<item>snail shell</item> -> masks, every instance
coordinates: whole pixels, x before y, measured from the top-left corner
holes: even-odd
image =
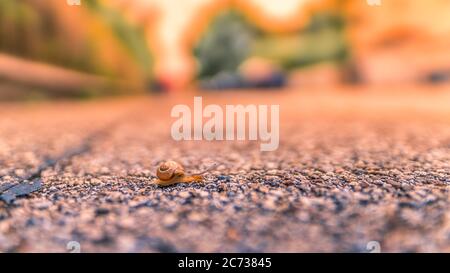
[[[174,161],[167,161],[162,163],[161,163],[156,172],[157,177],[154,181],[154,183],[160,186],[167,186],[172,185],[178,183],[184,183],[201,182],[203,179],[203,174],[211,169],[217,165],[213,164],[208,168],[201,172],[192,174],[192,173],[189,174],[185,173],[184,168],[178,163]]]
[[[167,161],[160,164],[160,165],[157,170],[156,174],[159,179],[163,181],[169,181],[174,179],[180,177],[184,176],[184,168],[178,163],[174,161]]]

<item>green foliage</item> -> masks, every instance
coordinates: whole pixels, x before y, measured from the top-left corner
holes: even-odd
[[[101,4],[98,0],[86,0],[85,3],[90,10],[96,15],[98,16],[110,27],[117,38],[124,46],[132,56],[139,64],[145,73],[149,74],[150,70],[151,70],[152,60],[145,37],[144,31],[141,27],[137,27],[130,24],[124,19],[122,14],[117,10]]]
[[[302,67],[322,62],[328,62],[343,63],[348,57],[348,44],[345,35],[345,21],[341,15],[332,13],[320,13],[313,16],[309,25],[304,29],[298,32],[285,35],[275,35],[267,34],[254,42],[252,51],[254,55],[265,57],[275,60],[286,69]]]
[[[203,79],[217,75],[220,71],[234,72],[245,59],[251,56],[256,56],[269,59],[279,64],[286,70],[302,67],[322,62],[344,63],[348,59],[349,47],[345,35],[345,21],[342,15],[337,12],[324,12],[316,14],[311,18],[311,22],[302,30],[295,32],[279,34],[275,34],[264,32],[247,22],[243,16],[234,11],[228,11],[217,16],[194,50],[194,54],[199,64],[199,78]]]
[[[109,76],[113,75],[112,69],[101,64],[96,57],[97,53],[101,48],[101,41],[88,36],[73,48],[65,39],[53,10],[40,1],[28,0],[0,0],[0,46],[0,51],[30,59],[54,64],[86,72]],[[152,62],[146,41],[143,29],[130,24],[119,11],[107,6],[96,0],[83,0],[83,5],[77,8],[89,9],[94,18],[102,20],[111,30],[119,43],[126,49],[141,68],[145,75],[150,75]]]
[[[97,70],[96,65],[92,61],[94,54],[87,44],[82,48],[79,49],[79,54],[76,56],[67,53],[64,40],[61,36],[54,15],[39,2],[27,0],[20,1],[12,0],[2,0],[0,3],[0,33],[0,51],[35,60],[52,63],[89,72],[94,72]]]
[[[194,50],[194,56],[198,59],[199,69],[198,74],[200,78],[205,78],[213,76],[222,71],[235,71],[241,62],[249,55],[251,44],[256,36],[258,31],[246,21],[243,16],[234,11],[226,11],[215,18],[211,25]]]
[[[37,13],[24,2],[8,0],[4,0],[0,2],[0,25],[2,26],[0,29],[0,50],[11,52],[25,51],[29,49],[29,44],[22,40],[27,38],[28,26],[32,25],[37,23]]]

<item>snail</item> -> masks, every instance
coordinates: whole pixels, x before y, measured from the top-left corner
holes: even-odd
[[[174,161],[169,160],[161,163],[157,169],[156,173],[157,179],[154,180],[154,183],[160,186],[167,186],[172,185],[178,183],[184,183],[201,182],[203,179],[203,174],[216,165],[214,164],[205,170],[199,173],[189,174],[185,173],[185,171],[182,165]]]

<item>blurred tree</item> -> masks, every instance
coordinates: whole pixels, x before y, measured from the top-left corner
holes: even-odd
[[[100,2],[102,1],[94,0],[87,0],[85,3],[90,10],[101,18],[110,28],[118,39],[125,47],[128,51],[139,64],[149,77],[150,75],[151,67],[152,63],[148,45],[145,38],[144,29],[141,27],[130,25],[119,11],[105,5]]]
[[[323,12],[313,15],[310,22],[307,27],[295,33],[279,34],[265,34],[254,42],[252,50],[253,54],[275,60],[286,69],[300,68],[306,66],[322,62],[327,62],[342,63],[347,60],[349,48],[345,35],[345,21],[343,16],[338,13],[327,12]]]
[[[56,0],[0,0],[0,54],[7,58],[11,55],[21,57],[16,60],[25,66],[35,67],[38,63],[46,63],[56,68],[62,68],[68,71],[76,71],[97,76],[104,82],[104,86],[97,85],[89,90],[71,90],[72,93],[112,94],[120,91],[133,92],[141,92],[152,79],[152,59],[143,27],[134,23],[120,10],[106,1],[98,0],[83,0],[81,6],[68,6],[66,1]],[[55,90],[63,94],[68,94],[70,80],[66,87]],[[37,86],[48,92],[48,87]],[[28,61],[27,65],[21,62],[22,58]],[[29,84],[41,84],[35,81]],[[21,74],[20,70],[14,73]],[[12,77],[16,79],[21,77]]]
[[[234,72],[243,60],[247,58],[250,52],[252,42],[258,34],[258,30],[246,21],[242,15],[232,10],[228,10],[218,15],[210,25],[208,29],[196,46],[194,50],[194,56],[198,59],[199,69],[198,76],[201,78],[206,78],[214,76],[221,72]]]
[[[65,66],[89,72],[93,72],[97,70],[94,64],[90,61],[94,55],[86,44],[77,49],[79,54],[68,54],[71,48],[65,46],[65,40],[58,27],[58,22],[53,9],[43,4],[33,0],[16,1],[12,0],[2,0],[0,3],[0,33],[0,51],[35,60],[47,62]]]
[[[310,22],[305,28],[295,32],[279,33],[270,33],[257,28],[246,20],[243,16],[232,10],[224,12],[217,16],[195,48],[194,52],[199,64],[199,71],[198,75],[200,79],[212,77],[222,72],[235,72],[240,64],[246,59],[253,56],[260,57],[271,60],[286,70],[300,68],[322,62],[345,64],[349,57],[349,46],[345,32],[346,25],[344,15],[338,11],[324,11],[314,14],[311,18]]]
[[[96,35],[90,35],[98,28],[99,22],[103,23],[116,40],[129,54],[147,77],[151,72],[151,58],[146,41],[143,29],[129,23],[121,12],[106,5],[101,1],[93,0],[84,0],[82,6],[73,8],[73,12],[69,12],[71,8],[63,1],[18,0],[0,0],[0,52],[8,53],[30,59],[54,64],[86,72],[109,76],[113,76],[117,69],[100,59],[100,52],[105,50],[122,59],[126,59],[126,56],[122,56],[116,45],[106,44],[108,34],[97,30]],[[89,29],[85,28],[89,24]]]

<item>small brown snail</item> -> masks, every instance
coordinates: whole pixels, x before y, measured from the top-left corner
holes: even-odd
[[[208,168],[200,173],[190,174],[185,173],[183,166],[178,163],[174,161],[169,160],[164,162],[159,165],[156,172],[157,179],[154,180],[154,183],[160,186],[167,186],[172,185],[178,183],[186,183],[199,182],[203,180],[203,174],[208,171],[216,165],[213,165]]]

